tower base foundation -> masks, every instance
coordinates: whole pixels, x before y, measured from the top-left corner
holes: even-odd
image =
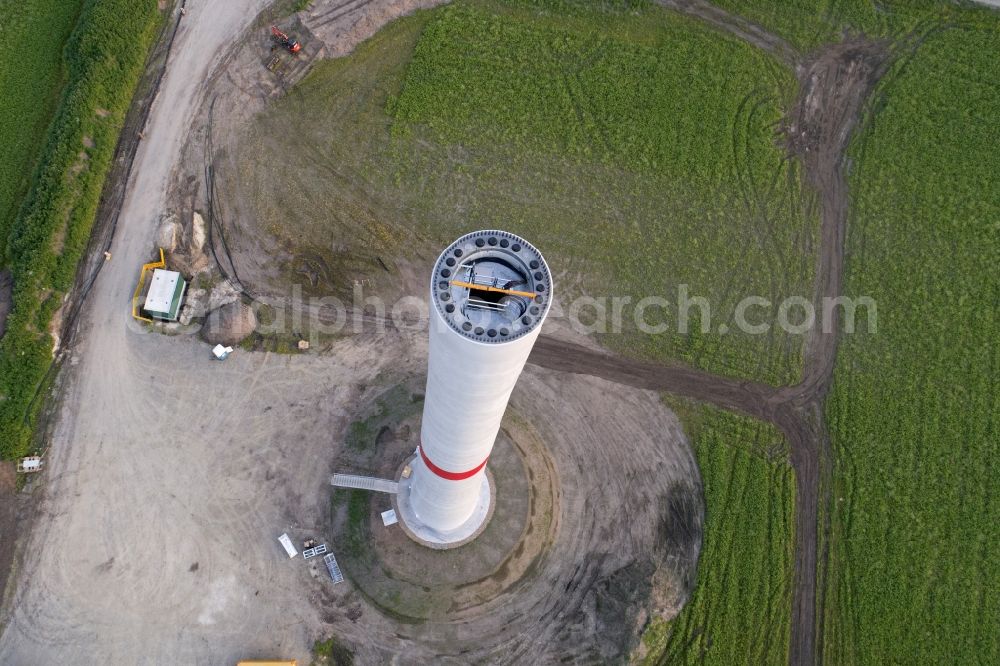
[[[491,473],[488,468],[484,476],[477,506],[468,520],[457,528],[447,531],[439,531],[425,524],[415,515],[410,500],[410,494],[413,478],[402,478],[402,472],[413,464],[417,455],[413,455],[401,466],[397,474],[398,491],[393,497],[393,505],[403,531],[414,541],[429,548],[441,550],[455,548],[464,545],[479,535],[487,526],[495,508],[495,484]]]

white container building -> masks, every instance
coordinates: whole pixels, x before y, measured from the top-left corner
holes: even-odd
[[[169,321],[177,321],[187,284],[178,272],[161,269],[155,269],[150,283],[143,309],[153,318]]]

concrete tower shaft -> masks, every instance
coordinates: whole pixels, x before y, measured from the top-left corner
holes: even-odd
[[[491,499],[485,468],[511,394],[549,310],[552,294],[552,276],[538,249],[512,233],[488,230],[471,233],[458,239],[439,256],[430,284],[431,306],[428,372],[420,445],[409,484],[408,503],[412,519],[441,543],[468,537],[486,517]]]

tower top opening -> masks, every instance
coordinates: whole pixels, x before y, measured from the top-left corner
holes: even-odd
[[[431,282],[431,297],[440,316],[458,333],[470,339],[484,343],[499,344],[518,338],[540,325],[548,311],[552,295],[552,280],[547,264],[538,249],[515,234],[497,230],[483,230],[464,235],[445,249],[436,262]]]

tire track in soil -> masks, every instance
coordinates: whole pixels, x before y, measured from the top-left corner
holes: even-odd
[[[318,28],[329,24],[346,15],[363,10],[373,0],[350,0],[334,7],[325,13],[312,16],[314,23],[314,27]]]
[[[734,166],[734,174],[748,222],[745,237],[746,247],[756,246],[766,250],[768,265],[771,277],[768,295],[773,303],[782,300],[778,291],[778,284],[788,284],[787,260],[773,231],[773,221],[769,209],[776,183],[784,162],[777,164],[765,195],[758,185],[755,173],[751,163],[751,137],[757,111],[774,99],[759,88],[746,95],[741,101],[732,124],[731,143]],[[773,329],[768,334],[768,344],[755,369],[757,373],[770,371],[772,365],[772,354],[775,343]],[[727,303],[736,285],[736,274],[729,277],[723,296],[723,303]],[[775,275],[781,275],[782,281],[774,279]]]
[[[655,0],[659,5],[700,19],[717,28],[770,53],[785,65],[793,69],[800,63],[801,57],[797,50],[786,40],[765,30],[751,21],[711,4],[705,0]]]

